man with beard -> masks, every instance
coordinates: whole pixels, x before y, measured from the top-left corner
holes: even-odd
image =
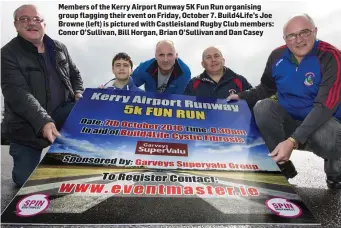
[[[12,173],[12,177],[17,186],[21,187],[31,174],[40,161],[42,149],[50,145],[59,135],[59,131],[74,105],[77,100],[82,97],[83,87],[82,79],[79,71],[71,58],[65,45],[51,38],[45,34],[46,25],[42,16],[35,5],[23,5],[14,11],[14,25],[18,33],[17,37],[14,38],[1,49],[1,86],[4,98],[5,108],[4,119],[2,125],[3,134],[10,140],[10,146],[9,153],[13,157],[14,165]]]

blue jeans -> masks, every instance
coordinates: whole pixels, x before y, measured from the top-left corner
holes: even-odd
[[[24,145],[16,143],[11,142],[10,145],[9,153],[13,158],[13,163],[12,178],[15,183],[17,187],[21,187],[26,181],[39,163],[41,156],[42,150],[40,150]]]
[[[39,163],[41,156],[42,150],[37,149],[29,146],[23,145],[18,142],[10,142],[10,148],[9,153],[13,158],[13,163],[12,178],[15,183],[17,187],[21,187],[26,181]],[[51,116],[54,121],[57,128],[59,131],[63,125],[69,114],[73,108],[75,103],[73,102],[65,102],[54,110]]]

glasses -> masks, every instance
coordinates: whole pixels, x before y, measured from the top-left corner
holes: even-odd
[[[303,29],[305,30],[302,30],[298,33],[293,33],[286,36],[285,37],[286,40],[292,41],[296,39],[297,39],[297,35],[299,35],[301,38],[308,37],[312,34],[313,30],[307,29]]]
[[[22,23],[27,23],[33,21],[35,23],[40,23],[44,21],[45,20],[39,17],[35,17],[23,16],[17,19],[16,20]]]

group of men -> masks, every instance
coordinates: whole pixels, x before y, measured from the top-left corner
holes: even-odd
[[[291,178],[298,174],[289,159],[293,150],[298,149],[311,151],[324,159],[327,186],[332,189],[341,189],[341,61],[341,52],[331,45],[316,38],[317,30],[313,20],[306,14],[292,16],[283,27],[283,37],[286,45],[273,50],[268,59],[259,85],[254,87],[243,77],[225,66],[225,60],[220,50],[214,47],[210,47],[204,50],[202,56],[203,73],[196,77],[191,78],[190,68],[179,58],[172,40],[163,40],[157,43],[154,58],[142,63],[133,71],[133,63],[129,55],[122,52],[117,54],[112,61],[112,71],[115,77],[100,88],[142,91],[139,87],[144,85],[145,91],[159,93],[178,94],[209,98],[221,98],[231,102],[240,99],[246,100],[254,116],[258,127],[270,152],[270,156],[276,161],[286,177]],[[14,11],[14,25],[19,35],[14,38],[1,49],[1,86],[5,103],[5,110],[2,131],[3,135],[10,140],[10,154],[13,158],[14,164],[12,174],[13,180],[18,187],[22,186],[40,161],[42,149],[50,145],[59,135],[59,131],[75,103],[82,97],[83,83],[80,73],[64,45],[45,34],[45,20],[34,5],[23,5]]]

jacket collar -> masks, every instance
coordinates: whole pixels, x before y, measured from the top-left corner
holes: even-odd
[[[305,58],[312,55],[315,55],[316,52],[319,44],[320,40],[316,39],[313,46],[312,50],[303,58]],[[286,49],[284,53],[284,56],[290,60],[291,62],[293,55],[293,54],[287,46]]]
[[[230,69],[224,66],[224,72],[222,77],[219,82],[220,83],[230,79],[231,78],[235,76],[235,73]],[[199,77],[201,81],[205,81],[216,84],[216,82],[208,75],[206,70],[199,76],[201,77]]]
[[[38,53],[38,48],[30,42],[26,40],[18,34],[17,37],[21,46],[26,50],[32,52]],[[50,50],[51,50],[55,49],[55,45],[53,39],[52,39],[47,35],[45,34],[43,38],[43,42],[46,47]]]
[[[157,77],[158,69],[158,65],[156,60],[154,57],[154,61],[151,64],[147,69],[146,71],[153,77]],[[178,59],[176,59],[175,62],[173,70],[171,76],[175,78],[183,74],[183,72],[179,64]]]
[[[104,83],[103,88],[117,89],[120,90],[121,88],[116,87],[114,84],[114,83],[116,79],[115,77],[114,79],[112,79],[105,84]],[[122,90],[131,90],[134,86],[135,88],[135,85],[132,78],[130,76],[129,79],[126,85],[124,86],[123,86]],[[110,81],[111,83],[112,81],[111,86],[106,87],[106,85],[110,83]]]

